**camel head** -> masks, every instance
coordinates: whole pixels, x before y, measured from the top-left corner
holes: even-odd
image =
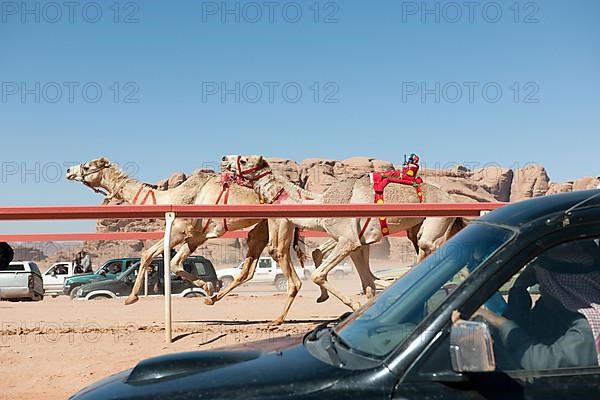
[[[269,168],[268,162],[261,156],[255,155],[248,156],[234,155],[227,155],[222,157],[221,168],[222,172],[229,172],[244,180],[251,182],[255,180],[267,171],[265,170]]]
[[[100,157],[100,158],[89,161],[83,164],[73,166],[67,169],[66,177],[68,180],[79,181],[93,188],[97,188],[101,186],[104,171],[112,166],[109,160],[104,157]]]

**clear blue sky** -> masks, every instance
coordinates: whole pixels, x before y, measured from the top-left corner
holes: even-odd
[[[118,14],[113,1],[81,2],[71,9],[58,3],[3,2],[0,19],[1,145],[0,205],[97,204],[100,197],[80,185],[57,178],[57,167],[105,155],[117,162],[136,164],[136,177],[152,183],[178,170],[187,172],[218,161],[223,154],[246,153],[301,159],[311,157],[342,158],[364,155],[398,162],[404,153],[418,152],[427,165],[454,163],[518,165],[534,162],[545,165],[553,181],[600,174],[599,148],[600,104],[600,2],[593,0],[518,2],[518,14],[513,1],[479,2],[471,10],[460,2],[427,2],[428,12],[420,2],[348,0],[318,3],[318,15],[313,1],[275,2],[271,9],[262,2],[226,2],[227,12],[222,2],[162,1],[118,3]],[[0,231],[47,231],[45,225],[0,224]],[[222,101],[220,84],[232,90]],[[69,225],[90,228],[90,222]],[[98,86],[103,94],[94,103]],[[422,99],[422,88],[430,90]]]

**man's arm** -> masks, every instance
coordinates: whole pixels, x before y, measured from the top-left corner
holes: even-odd
[[[595,349],[594,338],[590,327],[586,319],[582,317],[574,321],[565,334],[552,344],[548,345],[533,342],[525,330],[512,321],[507,320],[500,326],[499,333],[500,339],[509,352],[511,357],[524,369],[538,370],[559,368],[578,367],[598,365],[597,355]]]

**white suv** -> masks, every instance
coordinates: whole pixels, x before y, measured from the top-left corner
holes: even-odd
[[[278,290],[283,292],[287,291],[287,281],[282,271],[276,262],[270,257],[261,257],[258,262],[258,264],[253,278],[250,282],[254,283],[271,284],[275,286]],[[236,267],[217,270],[217,275],[225,287],[232,283],[237,276],[238,278],[244,263],[243,261]],[[306,279],[310,277],[310,272],[300,267],[293,266],[301,279]]]

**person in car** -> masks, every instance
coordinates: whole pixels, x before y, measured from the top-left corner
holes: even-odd
[[[119,274],[121,272],[121,268],[120,263],[114,263],[111,268],[112,268],[111,273],[114,274]]]
[[[0,270],[3,269],[8,269],[9,264],[13,261],[14,256],[14,252],[12,248],[8,243],[4,242],[0,242]]]
[[[509,293],[508,305],[502,316],[485,309],[478,310],[474,315],[482,318],[495,330],[500,343],[500,352],[507,357],[511,367],[535,370],[575,367],[598,366],[600,361],[600,249],[595,241],[571,243],[555,247],[529,265],[518,278]],[[526,289],[539,282],[541,296],[531,309],[531,296]]]
[[[158,272],[155,266],[151,264],[148,268],[148,285],[151,290],[155,293],[159,293],[160,292],[161,284],[162,283]]]

